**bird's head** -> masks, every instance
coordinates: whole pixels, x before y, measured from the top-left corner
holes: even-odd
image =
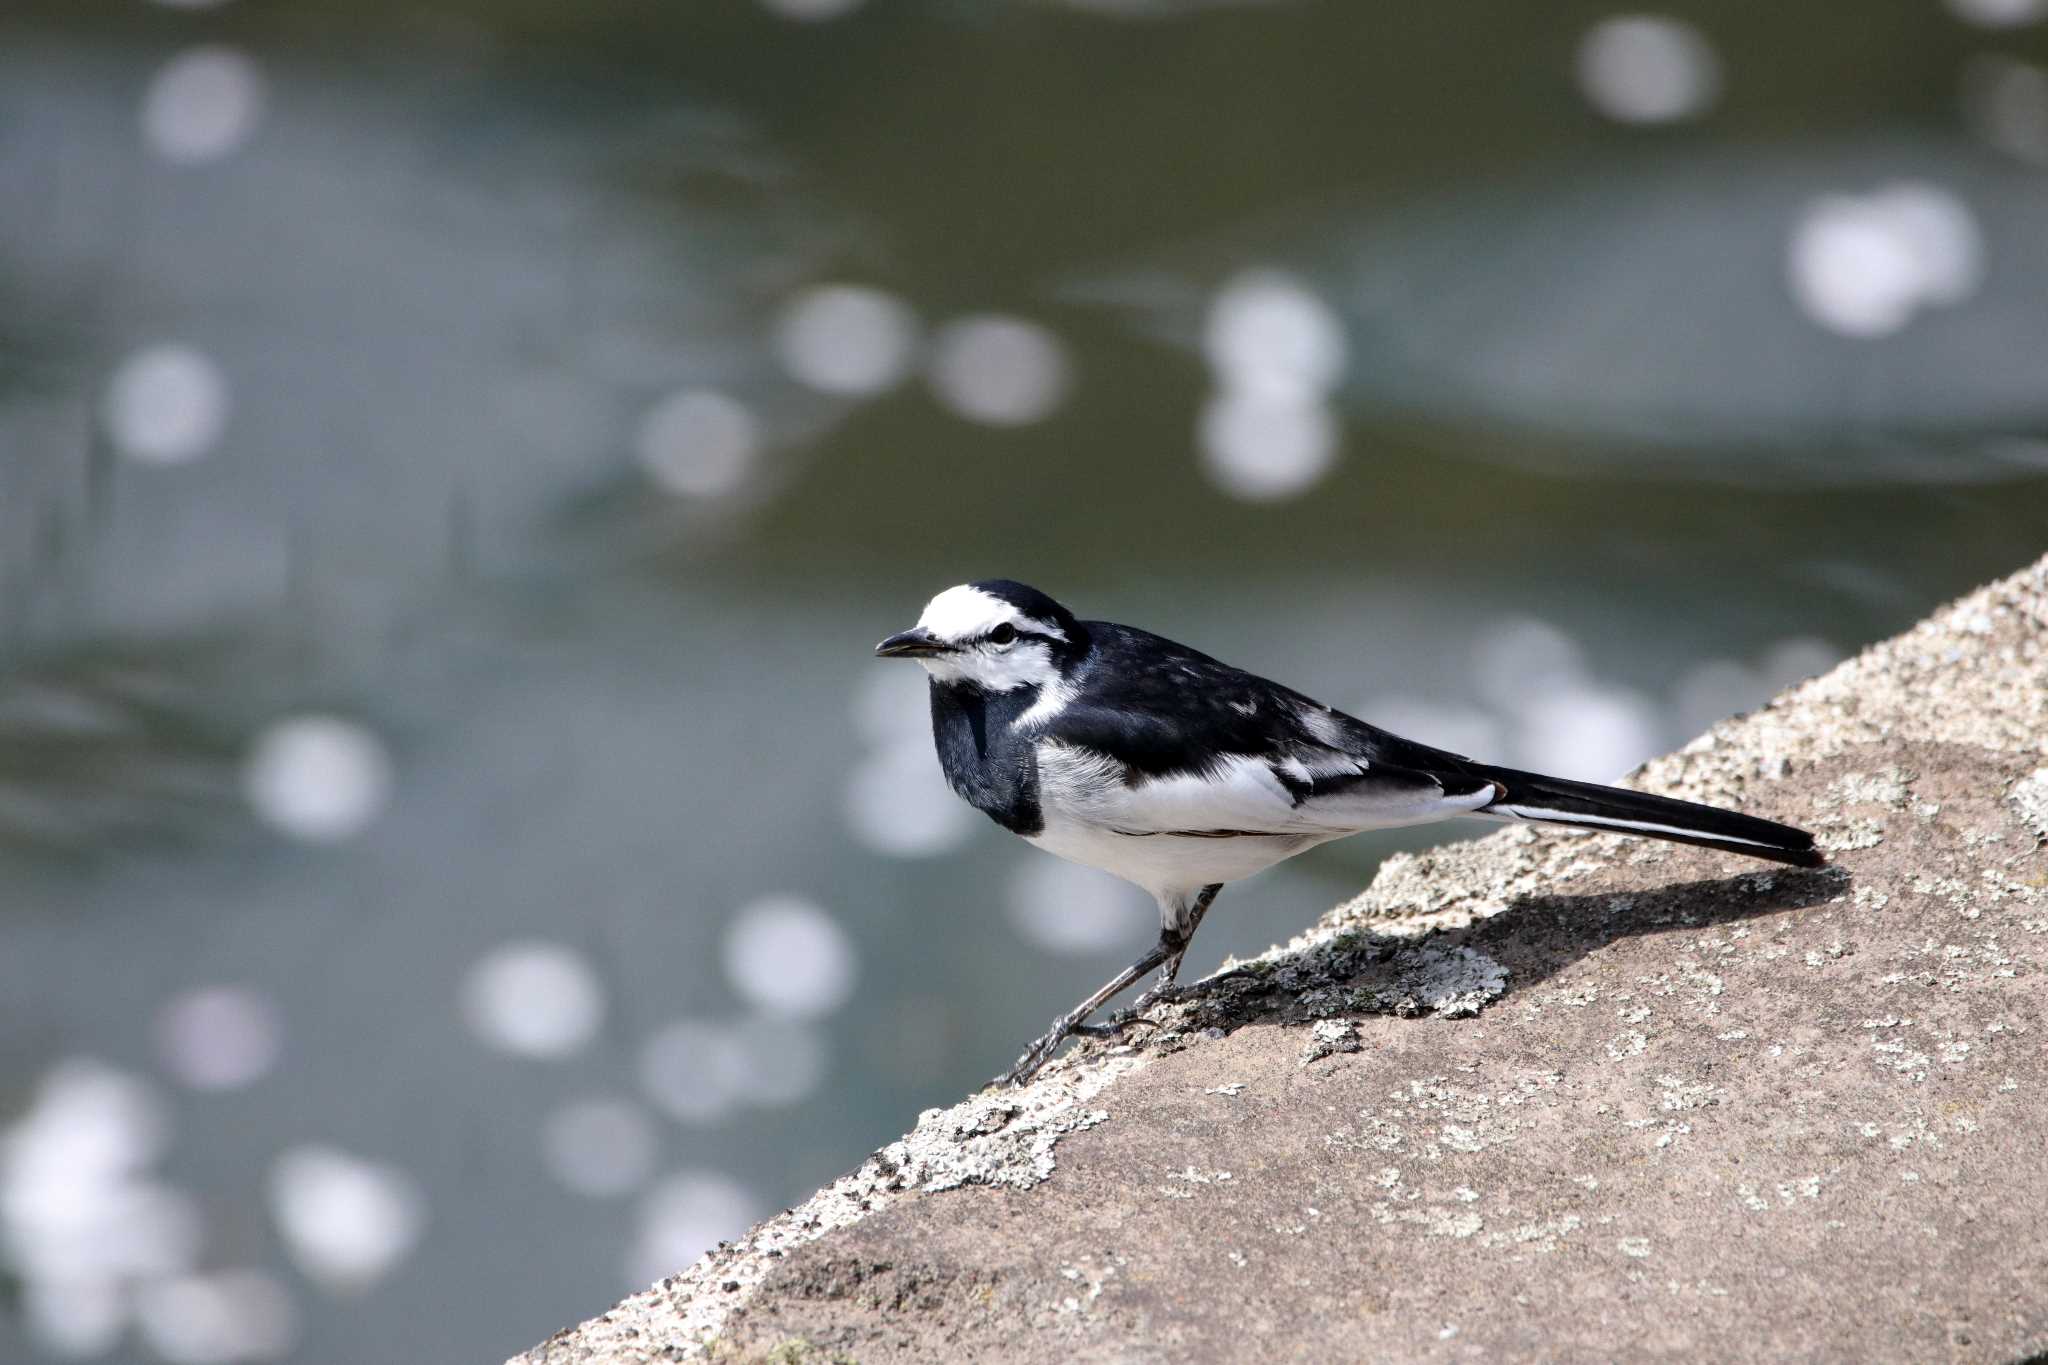
[[[936,682],[975,687],[990,693],[1048,684],[1060,679],[1066,664],[1086,650],[1086,635],[1069,611],[1048,596],[1028,586],[1009,580],[983,580],[950,588],[930,600],[914,628],[891,636],[876,647],[877,657],[918,659]]]

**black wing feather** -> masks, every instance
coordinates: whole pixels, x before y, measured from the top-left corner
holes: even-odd
[[[1149,632],[1107,622],[1084,622],[1091,645],[1073,680],[1089,701],[1060,712],[1046,730],[1047,736],[1101,752],[1121,761],[1131,782],[1181,774],[1208,774],[1233,755],[1265,759],[1297,805],[1362,784],[1427,782],[1454,796],[1494,787],[1497,805],[1518,807],[1520,818],[1622,832],[1721,849],[1806,867],[1824,862],[1809,833],[1796,827],[1698,803],[1497,767],[1394,735],[1294,691]],[[1361,760],[1368,771],[1320,771],[1313,759],[1337,753]],[[1661,831],[1617,828],[1615,820],[1662,825]],[[1307,782],[1285,765],[1295,758],[1311,769]]]
[[[1091,648],[1070,681],[1085,700],[1059,713],[1045,729],[1046,736],[1111,755],[1143,778],[1207,773],[1229,756],[1247,755],[1280,761],[1303,750],[1330,750],[1305,729],[1301,708],[1325,709],[1300,694],[1149,632],[1105,622],[1085,622]]]

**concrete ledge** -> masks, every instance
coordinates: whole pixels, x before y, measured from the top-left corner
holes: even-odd
[[[1200,1000],[1158,1011],[1127,1047],[1084,1046],[1020,1092],[986,1092],[940,1112],[799,1208],[517,1359],[527,1365],[719,1360],[1601,1359],[1673,1353],[1712,1359],[2008,1360],[2048,1349],[2048,851],[2048,559],[1645,768],[1638,784],[1803,824],[1819,832],[1836,865],[1793,873],[1699,850],[1524,829],[1389,862],[1365,893]]]

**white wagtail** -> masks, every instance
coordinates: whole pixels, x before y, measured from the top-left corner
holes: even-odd
[[[1157,966],[1160,982],[1137,1001],[1138,1010],[1169,994],[1190,940],[1223,884],[1243,878],[1317,845],[1358,832],[1472,815],[1640,835],[1813,868],[1824,861],[1809,833],[1791,826],[1691,802],[1486,765],[1391,734],[1284,687],[1137,628],[1077,618],[1049,596],[1012,580],[987,580],[950,588],[930,601],[916,626],[880,642],[877,656],[916,659],[927,669],[936,749],[948,783],[967,802],[1039,848],[1132,882],[1156,897],[1162,927],[1153,948],[1049,1027],[1003,1079],[1022,1085],[1091,1013]]]

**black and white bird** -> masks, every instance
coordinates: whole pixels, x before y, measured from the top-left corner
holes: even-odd
[[[1221,887],[1325,842],[1363,831],[1471,815],[1646,836],[1811,868],[1824,862],[1810,834],[1795,827],[1691,802],[1492,766],[1396,736],[1275,683],[1143,630],[1108,622],[1082,621],[1046,594],[1014,581],[990,579],[950,588],[929,601],[916,626],[880,642],[878,657],[917,659],[930,674],[930,705],[938,758],[953,791],[999,824],[1044,850],[1134,883],[1157,899],[1161,931],[1154,947],[1051,1026],[1003,1078],[1022,1085],[1095,1010],[1154,968],[1162,968],[1160,983],[1137,1002],[1140,1009],[1170,992],[1191,938]]]

